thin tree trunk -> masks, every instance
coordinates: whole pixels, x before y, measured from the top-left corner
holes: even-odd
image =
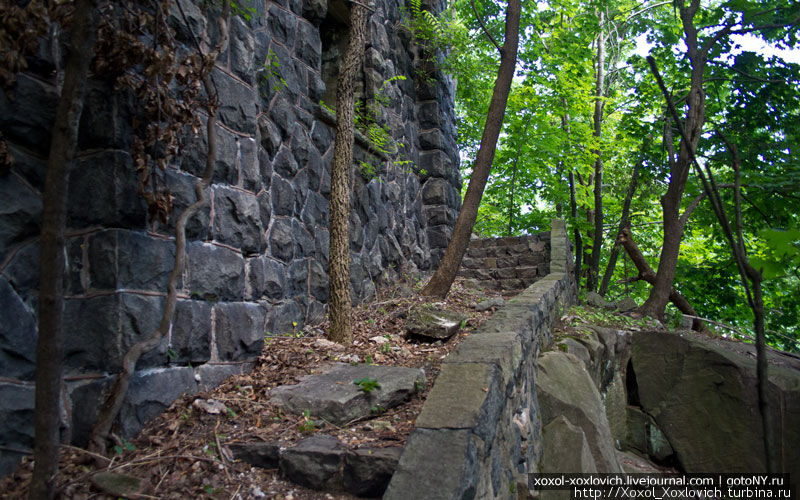
[[[618,241],[627,252],[638,271],[638,278],[654,285],[656,281],[656,274],[649,265],[633,239],[629,228],[624,228],[619,234]],[[698,315],[686,298],[679,293],[674,287],[671,287],[668,295],[669,299],[681,312],[690,316],[698,317]],[[703,331],[705,328],[703,322],[698,319],[693,319],[692,325],[692,329],[698,331]]]
[[[619,237],[624,229],[629,225],[630,219],[630,206],[637,187],[639,170],[644,162],[644,157],[643,155],[633,168],[632,175],[624,202],[621,216],[614,243],[610,254],[608,263],[598,292],[601,296],[605,296],[612,276],[614,271],[619,253]]]
[[[424,295],[445,298],[455,278],[468,244],[472,229],[476,220],[480,202],[490,172],[496,149],[497,141],[501,130],[508,98],[516,64],[521,10],[521,0],[509,0],[506,14],[505,39],[501,52],[500,64],[478,153],[476,157],[470,182],[449,243],[438,269],[421,293]]]
[[[35,439],[34,452],[35,464],[28,497],[33,500],[48,499],[55,497],[55,481],[57,476],[60,452],[60,425],[61,382],[64,352],[63,325],[63,283],[65,271],[64,227],[66,220],[69,166],[75,154],[80,118],[82,114],[89,66],[92,59],[98,17],[97,0],[78,0],[75,13],[69,53],[65,69],[64,80],[51,141],[43,200],[43,210],[40,246],[40,297],[35,378]]]
[[[529,118],[526,122],[524,131],[522,137],[517,139],[519,140],[515,158],[514,159],[510,194],[508,218],[509,219],[508,228],[508,236],[512,236],[514,205],[514,199],[516,180],[518,169],[518,162],[521,152],[522,146],[527,137],[528,128],[531,120]]]
[[[330,311],[330,338],[338,343],[348,344],[352,341],[350,279],[350,229],[349,225],[354,133],[355,82],[362,64],[366,36],[367,8],[354,1],[351,5],[351,25],[348,46],[338,78],[336,108],[337,119],[333,166],[331,174],[330,225]]]
[[[674,278],[685,221],[679,215],[682,197],[692,163],[693,153],[696,149],[702,133],[702,127],[705,120],[705,96],[703,88],[704,69],[706,65],[706,54],[699,50],[698,32],[693,23],[693,19],[700,5],[699,0],[693,0],[689,6],[680,8],[680,15],[685,35],[684,39],[688,49],[688,55],[691,66],[691,78],[685,123],[685,133],[680,142],[678,157],[671,165],[668,189],[662,200],[664,236],[655,282],[647,300],[639,309],[643,314],[662,319]]]
[[[597,155],[594,168],[594,231],[590,265],[587,280],[587,291],[596,291],[597,288],[603,239],[603,215],[602,192],[603,170],[602,152],[599,148],[593,152]],[[601,28],[597,38],[596,88],[593,121],[594,119],[594,136],[599,143],[602,133],[602,126],[605,89],[604,91],[605,75],[604,71],[605,59],[605,36],[603,30],[603,26],[605,19],[602,9],[599,14],[599,21]]]
[[[213,63],[226,45],[228,37],[227,22],[230,11],[230,0],[225,0],[218,23],[221,36],[218,44],[208,58],[211,62],[206,69],[207,73],[203,76],[203,84],[209,99],[209,114],[207,122],[207,130],[208,150],[206,166],[202,177],[195,185],[196,202],[185,209],[178,218],[176,224],[176,245],[174,265],[167,282],[167,294],[161,320],[157,329],[151,333],[150,337],[133,345],[123,357],[122,368],[108,392],[99,412],[98,418],[90,434],[89,449],[98,454],[104,453],[111,428],[121,408],[129,386],[130,380],[135,371],[135,365],[141,356],[158,346],[171,327],[177,300],[177,283],[184,269],[186,240],[185,227],[188,221],[207,201],[207,190],[212,180],[217,152],[216,145],[217,93],[210,74],[213,68]]]

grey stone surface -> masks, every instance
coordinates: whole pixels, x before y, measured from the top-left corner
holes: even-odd
[[[243,374],[248,372],[252,369],[253,363],[241,363],[223,364],[209,363],[198,366],[195,370],[195,378],[198,384],[198,390],[203,391],[212,389],[231,376]]]
[[[345,455],[343,474],[343,486],[346,491],[361,497],[380,497],[385,491],[395,471],[403,449],[399,447],[385,447],[383,448],[363,448],[350,451]]]
[[[213,237],[218,241],[227,245],[240,249],[244,255],[250,255],[262,253],[266,245],[264,230],[261,225],[259,205],[255,196],[240,190],[219,187],[214,192],[214,206]]]
[[[32,450],[33,446],[34,396],[34,388],[32,384],[17,384],[0,381],[0,429],[0,475],[8,474],[15,468],[25,451]],[[7,447],[23,451],[21,453],[5,449]]]
[[[616,301],[616,308],[621,312],[629,312],[639,307],[635,300],[629,297],[625,297]]]
[[[242,300],[244,293],[244,261],[241,255],[234,251],[220,246],[198,242],[193,242],[187,245],[187,284],[190,295],[194,298],[201,298],[207,300]]]
[[[596,465],[583,430],[573,424],[563,415],[559,415],[543,428],[543,456],[541,468],[541,472],[548,473],[598,473]],[[566,498],[570,498],[568,490]]]
[[[379,406],[388,409],[400,404],[416,392],[420,384],[425,385],[424,372],[420,369],[372,365],[352,365],[335,364],[332,368],[318,375],[310,375],[303,378],[299,384],[275,388],[270,393],[273,402],[291,412],[299,414],[308,409],[314,418],[321,418],[337,425],[342,425],[355,419],[371,415],[373,407]],[[375,380],[381,386],[369,392],[363,391],[353,381],[363,379]]]
[[[140,431],[144,424],[165,410],[176,399],[185,393],[197,393],[197,384],[194,378],[194,369],[187,367],[178,367],[176,368],[163,368],[139,371],[131,378],[129,389],[123,403],[123,407],[120,413],[120,427],[122,434],[126,437],[133,437]]]
[[[0,277],[0,304],[4,305],[0,309],[0,377],[5,377],[32,380],[34,375],[36,355],[37,329],[36,318],[33,312],[28,309],[5,278]]]
[[[505,305],[505,301],[501,296],[497,296],[477,303],[475,307],[475,311],[481,312],[486,311],[494,307],[494,308],[501,307]]]
[[[599,472],[622,472],[614,451],[613,442],[604,408],[596,387],[581,361],[573,355],[555,351],[542,353],[537,362],[538,374],[536,381],[536,389],[542,412],[542,422],[546,425],[560,415],[565,416],[569,421],[583,430]]]
[[[428,339],[438,340],[447,339],[454,335],[461,327],[461,323],[468,318],[463,314],[431,306],[426,304],[410,309],[406,322],[406,334],[410,336],[420,337]]]
[[[205,301],[191,300],[178,300],[176,306],[171,335],[172,347],[176,357],[170,361],[181,363],[190,363],[196,365],[209,361],[210,355],[211,327],[211,304]]]
[[[305,439],[293,447],[282,451],[280,458],[280,470],[289,479],[298,484],[314,489],[339,489],[341,485],[341,477],[340,472],[345,452],[344,446],[335,437],[326,435],[316,435]]]
[[[636,332],[632,339],[632,361],[642,410],[651,415],[672,446],[683,469],[692,472],[730,471],[737,472],[765,470],[765,456],[762,438],[761,421],[757,402],[754,347],[738,343],[713,342],[685,334],[662,331]],[[768,404],[773,408],[782,410],[772,412],[775,443],[800,443],[800,427],[786,423],[800,421],[800,362],[780,355],[780,365],[769,365]],[[777,465],[792,475],[800,477],[800,447],[783,447],[783,455],[775,457]]]
[[[266,318],[264,309],[256,304],[243,302],[237,303],[231,302],[216,305],[214,309],[215,313],[215,336],[220,360],[227,361],[235,361],[247,359],[255,359],[261,352],[263,348],[263,342],[266,335],[265,324]]]
[[[478,451],[474,438],[469,430],[445,429],[432,430],[428,429],[416,429],[410,436],[391,481],[383,497],[386,500],[405,500],[411,498],[442,499],[469,499],[476,498],[478,462]]]
[[[241,460],[248,463],[253,466],[269,469],[277,469],[279,465],[280,453],[280,445],[276,443],[257,441],[254,442],[234,443],[229,444],[228,446],[236,460]]]
[[[19,243],[28,238],[37,235],[40,231],[39,224],[42,208],[42,203],[40,198],[13,174],[0,175],[0,199],[4,200],[0,207],[0,256],[5,257],[14,244]]]

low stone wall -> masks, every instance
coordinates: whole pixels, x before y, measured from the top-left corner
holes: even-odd
[[[476,280],[481,287],[492,290],[522,290],[550,273],[550,232],[543,232],[535,235],[486,239],[474,239],[470,242],[458,275]]]
[[[575,301],[573,277],[567,272],[569,252],[563,223],[554,220],[553,239],[559,249],[550,258],[563,271],[551,273],[535,283],[499,310],[479,329],[462,342],[446,359],[420,414],[384,498],[389,499],[424,498],[505,498],[513,496],[518,484],[527,485],[526,472],[535,469],[541,450],[541,421],[534,387],[535,361],[541,347],[550,341],[553,323],[565,305]]]

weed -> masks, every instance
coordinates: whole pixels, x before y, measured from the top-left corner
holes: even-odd
[[[377,380],[375,379],[365,377],[363,378],[354,380],[353,383],[359,387],[359,389],[366,393],[370,393],[376,389],[380,389],[381,387]]]
[[[369,365],[374,365],[375,363],[372,356],[369,354],[368,353],[365,357],[365,363]]]
[[[114,446],[113,449],[116,455],[120,456],[126,451],[133,451],[137,448],[134,445],[123,437],[120,437],[120,444]]]
[[[305,434],[310,434],[316,431],[316,422],[311,419],[310,410],[305,410],[301,413],[303,418],[298,427],[300,431]]]
[[[383,406],[379,405],[375,405],[370,408],[371,413],[373,414],[380,415],[386,412],[387,410]]]

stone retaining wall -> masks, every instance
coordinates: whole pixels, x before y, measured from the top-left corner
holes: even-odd
[[[527,488],[527,472],[535,469],[541,453],[541,423],[534,385],[536,358],[541,347],[550,341],[553,323],[565,306],[576,301],[574,278],[564,270],[569,269],[568,241],[563,223],[555,220],[552,229],[553,238],[552,267],[561,269],[536,282],[498,311],[479,329],[462,342],[444,361],[441,371],[422,409],[384,498],[389,499],[424,498],[433,499],[514,498],[516,487]]]
[[[522,290],[550,273],[550,232],[543,232],[538,234],[526,236],[471,240],[459,270],[459,276],[474,279],[481,287],[491,290],[501,290],[505,291]]]
[[[139,361],[121,423],[125,435],[133,434],[177,396],[220,381],[259,356],[265,336],[289,333],[324,318],[328,292],[329,193],[335,119],[319,103],[330,104],[348,14],[346,3],[322,0],[251,0],[246,4],[258,13],[248,20],[236,15],[229,20],[230,44],[212,74],[220,95],[217,162],[209,203],[188,223],[187,265],[179,284],[179,299],[172,332],[159,348]],[[166,223],[148,222],[147,204],[137,194],[137,178],[131,157],[132,117],[138,105],[129,93],[114,90],[112,82],[90,78],[80,131],[78,154],[70,175],[67,239],[65,424],[76,443],[85,440],[99,393],[119,368],[124,351],[151,332],[160,316],[175,249],[172,229],[181,210],[196,200],[193,187],[205,164],[205,131],[200,130],[177,159],[158,175],[158,183],[172,192],[175,210]],[[399,150],[394,156],[376,152],[363,136],[356,143],[351,217],[351,285],[355,298],[368,298],[382,281],[394,281],[398,275],[434,268],[445,250],[460,204],[452,80],[438,73],[419,79],[421,64],[409,34],[400,28],[400,1],[376,0],[369,22],[364,72],[359,80],[359,96],[373,104],[382,87],[390,103],[380,108],[379,123],[387,125]],[[17,75],[12,97],[0,88],[0,130],[14,161],[0,170],[0,393],[12,395],[0,401],[0,475],[32,445],[33,381],[37,327],[39,236],[46,157],[58,98],[50,52],[43,49],[28,73]],[[185,26],[175,6],[170,18],[178,39],[192,49],[191,34],[204,39],[214,33],[212,2],[181,0],[191,27]],[[444,2],[432,0],[422,7],[440,10]],[[362,174],[359,165],[370,164],[373,171]]]

